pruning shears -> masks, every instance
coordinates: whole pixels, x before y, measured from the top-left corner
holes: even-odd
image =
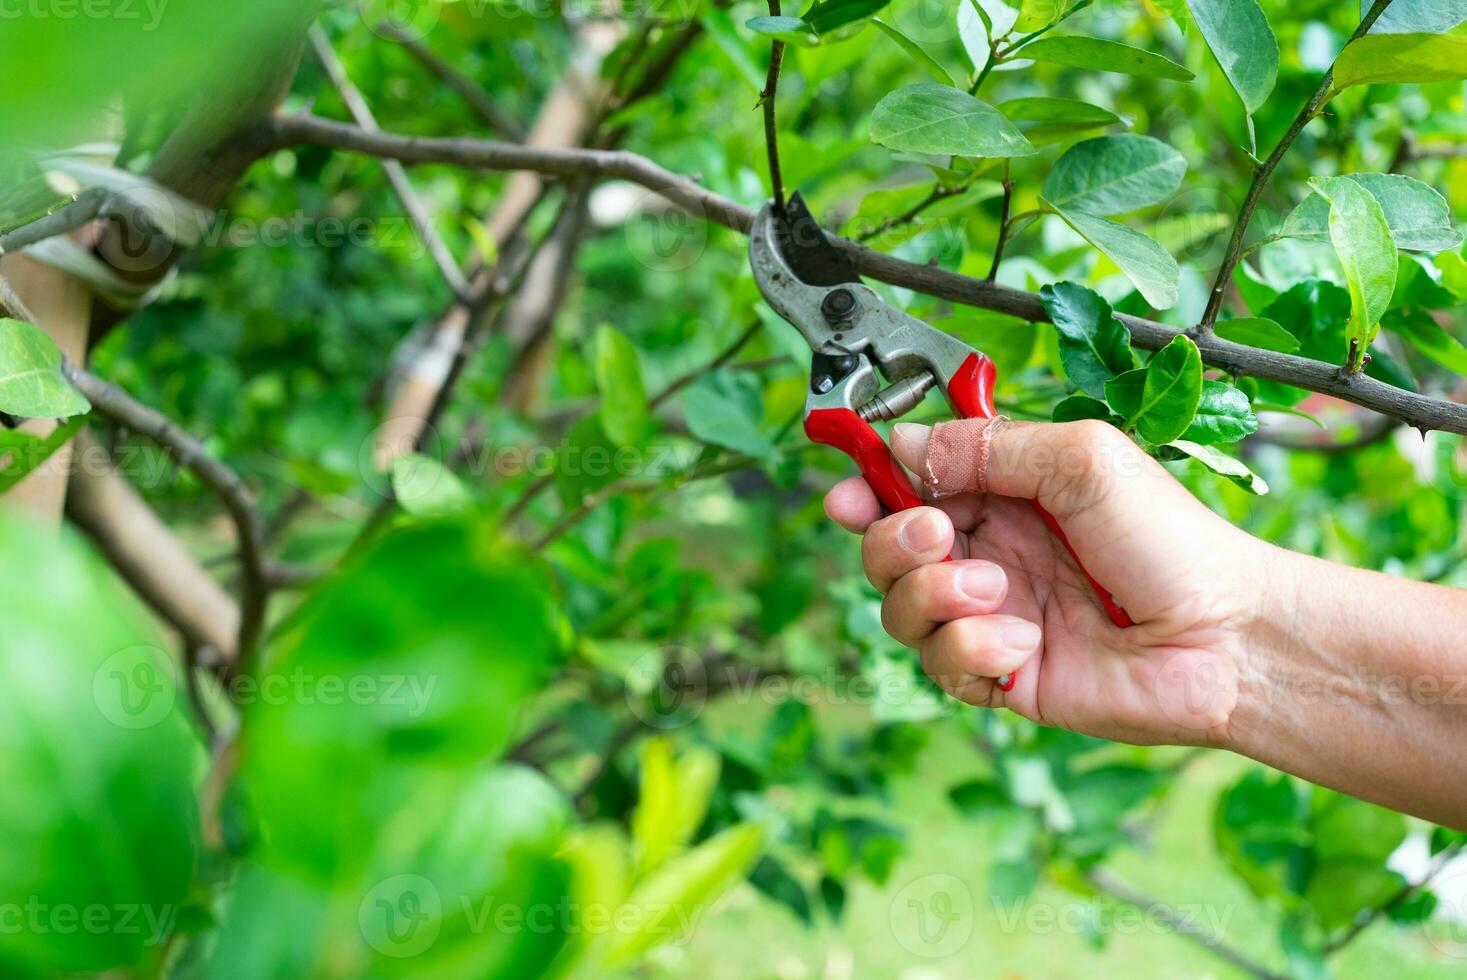
[[[836,448],[852,458],[884,507],[891,513],[924,505],[908,476],[872,423],[896,420],[920,404],[932,388],[939,388],[956,417],[993,419],[996,370],[993,361],[981,351],[883,301],[874,290],[862,283],[851,258],[832,244],[799,194],[794,194],[779,214],[771,201],[756,216],[749,237],[750,262],[757,285],[771,308],[799,331],[814,352],[803,424],[810,441]],[[1116,626],[1133,626],[1130,617],[1084,568],[1055,519],[1036,502],[1033,506],[1080,566]],[[1012,675],[999,685],[1006,691],[1014,685]]]

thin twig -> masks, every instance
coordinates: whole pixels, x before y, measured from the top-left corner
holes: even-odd
[[[438,270],[457,298],[466,303],[473,303],[474,291],[455,258],[434,227],[427,208],[417,193],[401,161],[389,160],[381,161],[388,180]],[[355,121],[362,129],[373,132],[381,131],[374,115],[362,94],[351,81],[325,34],[318,25],[311,25],[308,34],[308,40],[315,57]]]
[[[619,178],[640,184],[696,216],[747,234],[755,212],[641,156],[625,151],[550,149],[465,139],[427,139],[383,133],[370,133],[353,126],[303,115],[274,118],[259,125],[249,138],[259,152],[309,143],[398,159],[406,163],[443,163],[494,170],[523,169],[560,177]],[[1410,392],[1362,375],[1342,376],[1337,365],[1250,347],[1209,335],[1196,338],[1204,361],[1233,375],[1277,381],[1347,400],[1421,429],[1467,434],[1467,406]],[[1050,320],[1039,295],[887,255],[855,242],[832,236],[832,243],[847,253],[864,275],[942,299],[1012,315],[1035,323]],[[1120,315],[1138,348],[1158,351],[1181,333],[1173,327],[1141,317]]]
[[[201,442],[158,411],[140,403],[118,387],[69,364],[65,368],[66,376],[91,403],[95,413],[156,443],[222,501],[235,525],[242,572],[239,633],[234,659],[223,667],[222,679],[227,680],[249,670],[264,627],[271,586],[270,564],[264,554],[264,523],[249,489],[235,472],[207,451]]]
[[[1100,891],[1125,904],[1130,905],[1152,916],[1182,937],[1200,946],[1217,957],[1259,980],[1286,980],[1285,976],[1269,969],[1228,944],[1224,936],[1212,933],[1199,927],[1188,917],[1166,904],[1151,898],[1102,868],[1095,868],[1086,873],[1086,880]]]
[[[1319,87],[1297,115],[1268,158],[1258,165],[1248,188],[1222,262],[1212,288],[1203,316],[1191,335],[1196,339],[1201,335],[1210,334],[1219,315],[1228,285],[1241,256],[1248,227],[1271,175],[1303,130],[1318,114],[1329,97],[1333,86],[1333,66],[1326,72]],[[1367,33],[1392,0],[1376,0],[1347,42],[1346,46]]]
[[[16,251],[50,238],[68,234],[95,219],[100,213],[109,196],[108,192],[100,188],[94,188],[80,194],[75,200],[43,217],[14,229],[0,236],[0,255]]]
[[[764,128],[772,197],[776,214],[784,214],[785,194],[780,165],[776,111],[777,93],[785,46],[783,41],[776,39],[772,42],[771,57],[766,78],[766,85],[760,95],[760,104],[763,109]],[[767,0],[770,16],[780,16],[780,0]]]
[[[36,320],[35,316],[15,292],[5,277],[0,275],[0,317],[7,317],[28,323],[35,324]]]
[[[902,214],[885,220],[875,228],[859,234],[854,240],[863,243],[870,241],[898,228],[903,227],[913,222],[930,207],[939,202],[966,192],[971,185],[971,181],[952,185],[937,183],[929,194]]]
[[[1326,955],[1334,954],[1352,942],[1372,924],[1401,904],[1419,893],[1428,886],[1448,863],[1460,853],[1463,847],[1462,843],[1454,843],[1447,846],[1432,858],[1424,875],[1419,882],[1404,884],[1384,902],[1359,916],[1344,932],[1327,943],[1324,949]]]
[[[418,37],[388,22],[382,22],[374,28],[374,32],[399,44],[433,74],[455,91],[488,126],[504,138],[519,141],[526,136],[523,127],[495,104],[485,89],[463,74],[438,55]]]
[[[991,266],[986,278],[990,283],[995,281],[1002,261],[1009,232],[1009,222],[1014,185],[1011,175],[1011,161],[1005,160],[1004,168],[1002,204],[999,225],[999,233]]]

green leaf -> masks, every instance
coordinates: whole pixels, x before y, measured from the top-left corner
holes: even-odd
[[[1270,492],[1265,481],[1240,460],[1225,453],[1213,446],[1202,445],[1184,440],[1174,440],[1169,445],[1201,463],[1211,471],[1226,478],[1241,488],[1255,495],[1264,495]]]
[[[1258,431],[1258,420],[1252,409],[1248,396],[1241,390],[1222,381],[1204,379],[1200,400],[1194,418],[1181,437],[1187,441],[1202,445],[1236,442]]]
[[[804,14],[802,19],[812,27],[818,35],[827,35],[841,28],[869,17],[889,4],[891,0],[817,0]]]
[[[1379,203],[1398,248],[1413,251],[1438,252],[1456,249],[1462,245],[1463,236],[1454,223],[1448,202],[1434,188],[1413,178],[1397,174],[1357,173],[1346,176],[1366,189]],[[1313,192],[1288,215],[1278,235],[1322,242],[1330,242],[1329,221],[1330,207],[1327,198]]]
[[[896,43],[914,62],[925,70],[939,83],[950,86],[955,85],[955,81],[943,66],[915,42],[895,27],[880,18],[872,18],[871,23]]]
[[[1082,36],[1044,37],[1021,48],[1023,57],[1038,61],[1085,69],[1180,81],[1192,81],[1196,76],[1184,67],[1160,55],[1114,41]]]
[[[947,794],[955,807],[963,816],[977,819],[1013,807],[1012,801],[997,784],[986,780],[973,780],[953,786]]]
[[[1109,110],[1083,101],[1045,96],[1032,96],[1007,100],[995,106],[1007,117],[1016,122],[1029,122],[1059,125],[1071,125],[1077,128],[1085,128],[1115,124],[1125,122],[1122,118]]]
[[[690,748],[681,758],[675,758],[671,743],[663,737],[653,737],[643,744],[640,759],[641,770],[639,799],[630,821],[638,875],[647,874],[685,847],[706,816],[712,793],[718,782],[720,758],[716,752],[703,747]]]
[[[1142,404],[1147,374],[1147,369],[1143,367],[1124,372],[1105,384],[1106,401],[1122,417],[1123,427],[1140,412]]]
[[[1358,183],[1346,177],[1314,179],[1311,185],[1330,202],[1330,236],[1345,273],[1352,307],[1347,339],[1356,345],[1349,368],[1358,369],[1379,328],[1380,319],[1388,308],[1394,291],[1398,268],[1396,247],[1380,203]]]
[[[1177,301],[1180,272],[1174,259],[1157,243],[1143,234],[1116,222],[1080,212],[1068,211],[1055,207],[1055,213],[1072,228],[1119,267],[1150,305],[1159,310],[1170,309]]]
[[[757,16],[746,21],[745,26],[754,32],[770,36],[788,43],[811,45],[818,44],[818,39],[812,27],[800,18],[785,16]],[[762,80],[756,75],[756,88],[762,86]]]
[[[1146,369],[1146,376],[1140,404],[1128,420],[1147,441],[1160,445],[1168,443],[1182,435],[1192,423],[1202,396],[1202,362],[1196,344],[1185,336],[1178,336],[1153,356]]]
[[[1279,48],[1277,40],[1257,0],[1187,0],[1192,15],[1223,72],[1243,103],[1249,115],[1256,113],[1265,103],[1275,85],[1279,64]]]
[[[1372,27],[1370,34],[1441,33],[1445,33],[1467,19],[1467,0],[1393,0],[1392,4],[1385,9]],[[1373,0],[1360,0],[1360,13],[1362,18],[1372,5]]]
[[[1467,376],[1467,348],[1435,320],[1429,313],[1419,309],[1389,311],[1381,325],[1407,340],[1422,353],[1440,365],[1460,375]]]
[[[413,453],[400,456],[393,460],[391,478],[395,498],[406,513],[416,517],[441,517],[464,513],[472,507],[472,497],[457,476],[439,461],[425,455]]]
[[[622,921],[640,924],[641,928],[613,930],[604,934],[605,942],[597,957],[610,966],[624,965],[655,946],[684,939],[703,913],[749,873],[763,850],[764,828],[753,824],[739,824],[719,834],[689,852],[664,864],[635,887],[624,906],[616,912]]]
[[[116,578],[74,536],[0,510],[0,549],[13,573],[0,593],[0,665],[6,680],[0,688],[0,741],[6,748],[6,804],[0,811],[8,858],[0,863],[0,900],[14,917],[0,946],[0,974],[16,977],[54,977],[107,971],[138,976],[153,972],[159,950],[168,943],[172,914],[184,900],[195,866],[198,815],[193,786],[203,760],[186,720],[187,702],[177,682],[176,658],[137,602],[119,589]],[[90,908],[107,910],[103,925],[86,925]],[[73,909],[72,929],[55,914]],[[38,915],[39,929],[23,925],[29,915]]]
[[[1031,155],[1035,149],[1017,128],[999,111],[965,92],[935,83],[920,83],[901,88],[883,98],[873,110],[870,127],[871,141],[893,149],[917,153],[940,154],[985,158],[1004,158]]]
[[[1024,368],[1033,354],[1038,334],[1035,324],[1018,318],[969,307],[957,307],[951,316],[930,321],[932,325],[958,337],[970,345],[985,352],[994,362],[1000,378],[1011,376]]]
[[[1261,349],[1292,354],[1300,349],[1300,341],[1277,322],[1263,317],[1246,317],[1218,321],[1213,329],[1218,336],[1233,342]]]
[[[1015,21],[1014,30],[1019,33],[1028,33],[1048,27],[1057,22],[1063,12],[1064,3],[1060,0],[1021,0],[1018,15]]]
[[[1186,162],[1179,152],[1161,141],[1146,136],[1127,134],[1095,138],[1075,144],[1060,157],[1044,182],[1042,196],[1057,208],[1084,212],[1091,215],[1106,216],[1129,212],[1163,202],[1177,191],[1186,172]]]
[[[1425,83],[1467,79],[1467,36],[1415,33],[1410,34],[1371,34],[1349,43],[1335,62],[1333,80],[1335,92],[1356,85],[1398,83]]]
[[[651,430],[651,419],[647,395],[636,350],[624,333],[609,325],[604,324],[597,328],[592,341],[595,379],[601,398],[599,413],[603,429],[614,442],[622,446],[641,446]]]
[[[1065,398],[1056,405],[1052,413],[1052,421],[1059,423],[1090,419],[1096,419],[1109,422],[1123,428],[1124,420],[1111,411],[1105,402],[1086,395],[1077,394]]]
[[[1059,336],[1060,356],[1066,375],[1088,394],[1098,398],[1104,396],[1106,381],[1135,367],[1135,359],[1130,347],[1130,334],[1100,294],[1072,282],[1062,282],[1041,288],[1041,298]]]
[[[49,436],[43,437],[19,430],[0,428],[0,496],[5,493],[51,458],[76,434],[85,423],[84,417],[77,416],[56,427]]]
[[[62,354],[50,337],[37,326],[12,319],[0,319],[0,412],[25,418],[67,418],[89,412],[91,405],[62,374]]]
[[[689,428],[695,437],[707,443],[757,457],[768,456],[774,447],[771,441],[761,430],[762,410],[761,395],[756,382],[750,378],[725,371],[704,375],[691,385],[684,396],[685,413]]]

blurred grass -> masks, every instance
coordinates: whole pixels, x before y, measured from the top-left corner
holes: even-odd
[[[1017,914],[1013,904],[997,906],[986,894],[988,827],[959,816],[948,803],[944,790],[984,767],[951,726],[938,726],[918,772],[893,780],[895,815],[908,832],[908,850],[884,888],[863,880],[851,887],[842,923],[833,927],[818,914],[811,930],[788,911],[746,885],[706,918],[689,944],[660,951],[652,971],[655,975],[696,976],[702,980],[890,978],[925,980],[968,978],[1075,980],[1146,977],[1235,979],[1248,976],[1185,938],[1164,932],[1149,920],[1124,919],[1099,948],[1068,924],[1085,899],[1043,882]],[[1219,751],[1203,755],[1186,768],[1165,800],[1145,849],[1121,852],[1107,867],[1148,896],[1195,914],[1197,923],[1224,925],[1230,945],[1281,973],[1283,966],[1270,917],[1215,855],[1210,834],[1216,795],[1250,763]],[[929,874],[952,874],[972,889],[974,917],[972,934],[956,953],[945,959],[925,958],[902,947],[892,926],[906,904],[902,888]],[[1467,963],[1441,954],[1416,931],[1382,922],[1371,927],[1332,961],[1336,978],[1457,978],[1467,973]],[[721,706],[712,721],[743,729],[750,719],[731,720],[729,706]],[[821,708],[821,722],[839,725],[851,711]],[[1052,925],[1030,930],[1025,922],[1043,923],[1047,914]]]

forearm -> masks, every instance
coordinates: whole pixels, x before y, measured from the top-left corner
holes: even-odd
[[[1236,751],[1318,783],[1450,826],[1467,829],[1467,686],[1467,592],[1412,582],[1276,550],[1269,566],[1268,611],[1251,634],[1241,671],[1238,703],[1230,720],[1228,745]]]

